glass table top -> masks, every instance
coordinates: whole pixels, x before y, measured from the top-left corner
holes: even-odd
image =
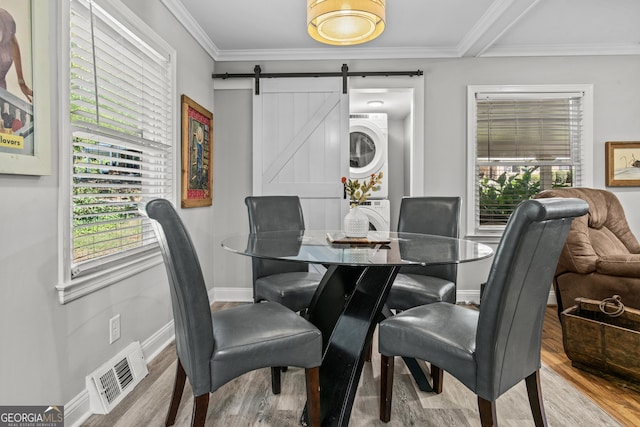
[[[425,265],[461,263],[488,258],[494,253],[488,245],[468,240],[420,234],[371,231],[364,239],[347,239],[341,231],[323,230],[306,230],[304,231],[270,232],[236,235],[225,238],[222,242],[222,246],[229,251],[253,257],[333,265]]]

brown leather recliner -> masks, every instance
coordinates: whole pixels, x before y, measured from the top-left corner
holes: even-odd
[[[640,309],[640,244],[630,229],[622,205],[614,194],[605,190],[586,188],[564,188],[542,191],[535,198],[574,197],[585,200],[589,205],[589,213],[574,220],[567,238],[554,275],[554,287],[558,305],[558,315],[565,308],[573,306],[575,298],[582,297],[598,300],[611,297],[616,294],[621,296],[622,303],[627,306]]]

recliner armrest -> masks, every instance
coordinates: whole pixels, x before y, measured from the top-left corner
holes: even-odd
[[[559,260],[559,267],[561,271],[570,271],[582,274],[588,274],[596,271],[596,262],[599,258],[591,243],[588,225],[588,214],[581,217],[574,218],[571,224],[571,228],[565,242],[564,248]]]
[[[596,262],[596,271],[601,274],[628,277],[640,277],[640,254],[613,254],[611,255],[606,255],[599,258]]]

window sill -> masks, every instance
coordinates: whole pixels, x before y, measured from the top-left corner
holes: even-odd
[[[141,257],[135,257],[131,260],[114,265],[89,275],[84,276],[56,285],[60,304],[64,304],[123,280],[155,266],[164,263],[159,250]]]

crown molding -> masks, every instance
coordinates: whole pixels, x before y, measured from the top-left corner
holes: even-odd
[[[599,56],[622,55],[640,55],[640,44],[634,43],[617,43],[613,44],[569,44],[547,45],[516,45],[494,46],[482,53],[481,57],[506,57],[529,56]]]
[[[202,28],[179,0],[161,0],[165,6],[200,45],[209,55],[213,60],[217,60],[220,55],[220,51]]]
[[[220,51],[216,61],[246,61],[267,60],[271,61],[286,60],[353,60],[360,59],[364,60],[371,59],[409,59],[432,58],[452,58],[459,57],[458,51],[454,48],[441,48],[324,48],[302,49],[271,49],[249,50],[230,50]]]

